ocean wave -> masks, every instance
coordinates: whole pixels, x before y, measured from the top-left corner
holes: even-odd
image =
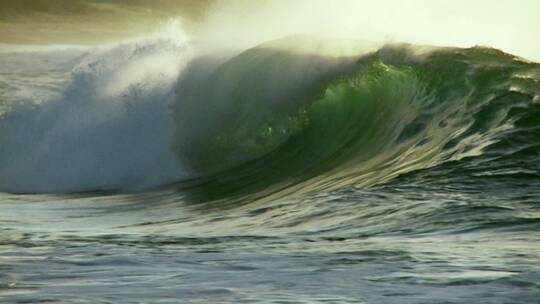
[[[238,196],[250,201],[270,195],[301,195],[307,192],[331,191],[346,186],[372,186],[387,182],[406,173],[447,164],[461,165],[471,159],[487,162],[512,151],[533,144],[538,134],[538,107],[533,104],[539,89],[530,78],[525,80],[517,75],[537,73],[538,65],[491,48],[477,47],[468,49],[450,48],[423,48],[411,45],[391,45],[369,54],[351,58],[320,57],[303,54],[300,60],[297,54],[267,45],[247,51],[219,66],[198,89],[202,96],[193,93],[176,104],[177,140],[177,152],[186,163],[200,172],[218,171],[197,180],[190,180],[185,188],[192,190],[194,200],[205,201]],[[206,125],[201,132],[184,134],[192,124]],[[501,149],[501,144],[523,136],[524,142]],[[288,90],[287,84],[294,88],[302,87],[301,92]],[[538,146],[534,147],[531,156],[538,152]],[[204,113],[198,116],[187,116],[193,113]],[[492,170],[497,170],[497,164],[492,164]],[[303,73],[296,73],[298,65]],[[522,124],[534,126],[525,128]]]
[[[87,50],[71,73],[69,83],[59,95],[40,102],[22,102],[10,107],[0,119],[0,190],[12,192],[70,192],[96,190],[138,191],[178,181],[181,189],[196,189],[193,196],[207,200],[244,194],[293,193],[308,191],[327,191],[350,185],[371,186],[389,181],[406,173],[464,159],[483,157],[505,142],[519,136],[529,137],[522,144],[529,145],[538,134],[536,99],[538,95],[538,65],[490,48],[429,48],[410,45],[390,45],[373,52],[339,55],[321,51],[323,43],[295,37],[267,43],[237,54],[220,50],[204,50],[176,36],[168,34]],[[518,127],[528,121],[531,127]]]

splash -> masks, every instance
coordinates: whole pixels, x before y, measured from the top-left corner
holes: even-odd
[[[173,98],[176,81],[191,55],[191,49],[177,22],[173,21],[152,35],[98,48],[87,49],[71,73],[67,86],[56,96],[43,100],[32,100],[15,104],[5,113],[0,121],[0,173],[0,186],[3,190],[19,192],[65,192],[106,189],[139,189],[157,185],[180,178],[183,172],[170,148],[172,135],[172,120],[168,114],[169,104]],[[51,59],[61,63],[63,55],[61,51],[56,58]],[[44,56],[41,52],[33,52],[34,56]]]

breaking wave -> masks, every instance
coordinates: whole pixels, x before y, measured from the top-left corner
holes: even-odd
[[[350,185],[370,186],[390,181],[407,173],[434,167],[462,172],[484,166],[483,174],[524,174],[530,171],[539,153],[539,65],[491,48],[477,47],[467,49],[423,47],[410,45],[388,45],[373,51],[341,55],[321,51],[323,43],[297,37],[270,42],[242,52],[205,51],[182,38],[154,37],[85,51],[72,71],[67,84],[57,95],[39,102],[34,100],[12,104],[2,115],[0,121],[0,190],[12,192],[69,192],[99,190],[137,191],[175,182],[195,199],[210,200],[245,194],[301,193],[305,191],[326,191]],[[519,161],[509,164],[507,158],[519,154]]]

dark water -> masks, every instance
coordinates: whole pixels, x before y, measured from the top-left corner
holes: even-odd
[[[167,41],[153,40],[95,49],[1,53],[0,178],[0,302],[11,303],[540,303],[540,65],[488,48],[454,49],[396,45],[348,56],[330,56],[310,48],[298,50],[277,41],[236,55],[198,54],[198,50]]]

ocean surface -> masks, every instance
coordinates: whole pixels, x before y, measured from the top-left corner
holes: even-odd
[[[399,44],[358,47],[342,51],[331,41],[312,41],[306,37],[294,37],[265,43],[247,50],[216,50],[205,44],[163,34],[96,47],[67,46],[0,48],[0,303],[401,303],[540,303],[540,65],[489,47],[451,48]]]

